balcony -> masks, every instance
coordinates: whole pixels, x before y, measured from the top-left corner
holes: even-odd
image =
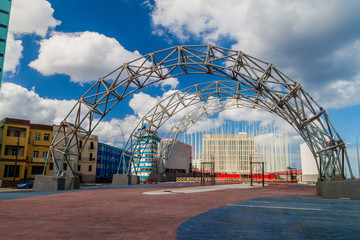
[[[5,140],[4,144],[7,145],[13,146],[17,146],[18,142],[18,138],[19,140],[19,146],[25,146],[26,144],[26,138],[24,137],[19,137],[21,138],[16,137],[8,136],[5,139]]]
[[[38,140],[34,140],[33,143],[34,146],[50,146],[50,141]]]
[[[32,160],[33,163],[44,163],[45,162],[44,158],[40,157],[33,157]]]

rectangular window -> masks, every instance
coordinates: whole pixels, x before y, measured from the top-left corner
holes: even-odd
[[[11,132],[12,131],[8,129],[7,132],[7,136],[10,136]]]
[[[88,170],[90,173],[92,170],[92,165],[89,165]]]
[[[94,149],[94,143],[92,142],[90,142],[90,149]]]
[[[12,156],[16,156],[18,152],[16,148],[12,148]]]
[[[36,132],[34,140],[36,141],[40,141],[40,135],[41,134],[37,133]]]
[[[4,10],[0,9],[0,13],[1,13],[9,15],[9,12]]]
[[[49,141],[50,137],[50,134],[44,134],[44,141]]]
[[[63,170],[67,170],[67,163],[64,163],[63,166]]]
[[[42,156],[44,158],[48,157],[47,156],[48,151],[47,153],[47,151],[43,151]]]
[[[81,165],[78,165],[77,171],[80,172],[81,170]]]
[[[50,163],[49,168],[49,170],[53,170],[54,168],[54,167],[53,163]]]
[[[31,174],[35,175],[42,174],[43,172],[44,166],[32,166],[31,170]]]
[[[92,161],[93,159],[93,154],[91,153],[90,152],[89,161]]]
[[[38,158],[39,156],[39,151],[33,151],[33,156],[34,158]]]
[[[5,179],[7,177],[14,177],[14,175],[15,165],[5,165],[4,168],[4,175]],[[16,168],[15,177],[19,177],[19,174],[20,166],[17,165]]]
[[[79,144],[79,148],[82,148],[82,141],[80,141]]]

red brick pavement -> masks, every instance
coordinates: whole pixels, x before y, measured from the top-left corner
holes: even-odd
[[[145,195],[141,192],[156,190],[169,187],[158,187],[110,189],[72,192],[45,196],[3,201],[0,202],[0,239],[134,239],[176,239],[176,230],[182,222],[196,215],[221,206],[253,198],[284,195],[315,195],[315,190],[309,189],[290,188],[286,185],[272,185],[264,188],[246,189],[232,189],[200,193],[157,195]]]

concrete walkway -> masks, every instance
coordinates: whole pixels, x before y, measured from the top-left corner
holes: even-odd
[[[187,187],[183,188],[165,189],[153,191],[145,192],[142,194],[154,195],[175,194],[180,194],[197,193],[215,191],[223,190],[228,189],[246,189],[251,188],[262,187],[262,185],[260,184],[254,184],[254,186],[250,186],[250,184],[246,183],[242,183],[244,184],[234,184],[214,185],[197,187],[193,187],[191,188]]]

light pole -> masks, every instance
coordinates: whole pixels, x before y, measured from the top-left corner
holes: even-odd
[[[357,149],[357,153],[358,165],[359,177],[360,179],[360,165],[359,150],[358,139],[360,134],[360,130],[357,135],[356,143]]]
[[[14,172],[13,183],[15,189],[16,186],[16,181],[15,183],[17,165],[18,160],[19,144],[20,136],[18,136],[17,147],[16,154],[16,158],[14,168]]]
[[[120,131],[121,130],[123,141],[123,150],[125,147],[125,142],[124,137],[124,133],[120,125],[119,124],[115,124],[115,126],[119,127]]]
[[[120,125],[119,124],[115,124],[115,126],[119,127],[120,131],[121,130],[123,141],[123,145],[122,156],[124,156],[125,152],[125,144],[124,133]],[[121,157],[117,171],[118,174],[120,170],[121,161],[123,161],[123,172],[124,174],[125,166],[125,159],[121,159],[123,158]]]

